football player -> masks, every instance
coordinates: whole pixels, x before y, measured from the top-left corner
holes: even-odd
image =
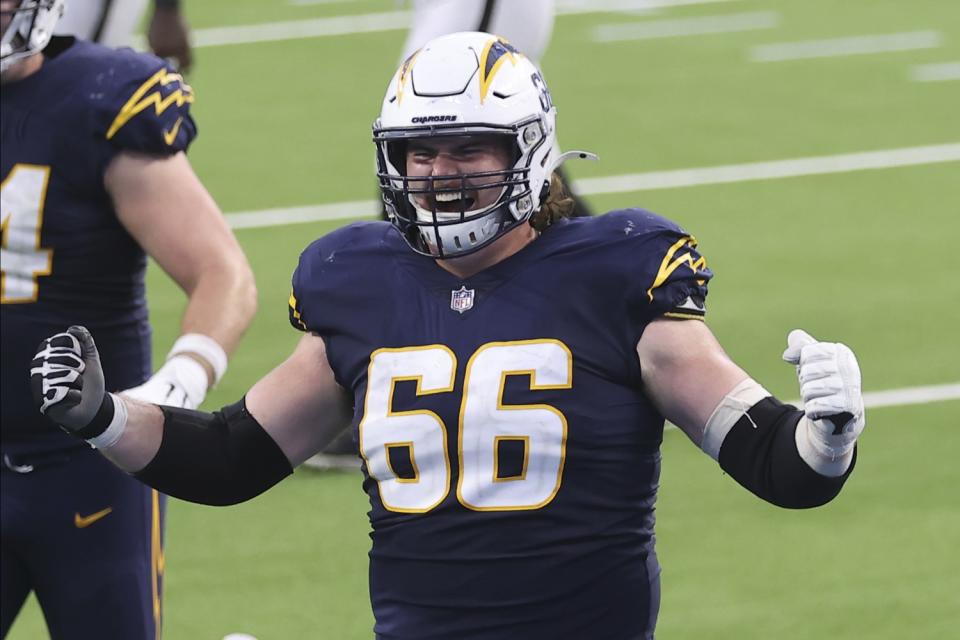
[[[0,282],[2,359],[0,445],[2,464],[2,534],[0,635],[6,634],[30,590],[36,593],[52,638],[157,638],[160,624],[164,497],[112,466],[93,450],[37,415],[23,370],[33,358],[34,343],[77,317],[98,334],[107,387],[146,401],[195,408],[225,371],[227,360],[255,311],[256,295],[250,267],[216,205],[193,172],[184,152],[197,132],[189,110],[195,95],[181,77],[157,57],[108,48],[67,37],[50,37],[64,4],[62,0],[1,0],[0,60],[2,143],[2,253]],[[189,296],[179,335],[163,365],[151,377],[151,332],[144,295],[144,277],[148,253]]]
[[[508,43],[487,33],[460,33],[434,39],[395,73],[374,127],[379,179],[392,221],[354,223],[321,238],[305,249],[293,277],[290,322],[306,334],[289,358],[255,384],[241,401],[213,413],[154,406],[106,392],[97,348],[88,329],[75,326],[42,342],[30,371],[39,410],[141,480],[171,495],[206,504],[233,504],[257,495],[288,475],[349,421],[362,456],[371,520],[370,591],[378,639],[651,639],[658,610],[660,573],[654,546],[654,515],[665,417],[678,426],[732,477],[760,498],[788,509],[819,506],[836,497],[854,467],[855,443],[865,424],[858,365],[849,348],[791,331],[784,357],[798,368],[803,409],[783,404],[729,359],[703,321],[710,272],[693,236],[668,220],[641,209],[622,209],[597,217],[568,218],[570,204],[554,173],[563,160],[590,154],[555,152],[556,110],[539,69]]]

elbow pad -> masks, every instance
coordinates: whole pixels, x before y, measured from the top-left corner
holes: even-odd
[[[289,461],[276,443],[248,411],[244,399],[213,414],[166,406],[160,407],[164,415],[164,429],[160,448],[149,464],[133,476],[168,495],[192,502],[218,506],[235,504],[251,499],[265,491],[293,472]]]
[[[722,469],[748,490],[766,501],[781,507],[799,509],[820,506],[830,501],[838,494],[855,465],[856,450],[849,466],[841,476],[829,477],[818,473],[801,457],[796,444],[796,428],[805,414],[791,405],[785,405],[764,391],[755,383],[748,381],[756,387],[752,401],[762,392],[765,396],[754,402],[746,411],[738,410],[739,417],[733,423],[733,416],[727,418],[726,425],[715,424],[712,416],[708,424],[702,445],[707,452],[716,458]]]

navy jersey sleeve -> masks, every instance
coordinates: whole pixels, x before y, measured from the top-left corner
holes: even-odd
[[[296,329],[305,332],[311,331],[307,324],[306,320],[303,316],[303,306],[301,302],[303,299],[303,292],[307,285],[302,284],[304,256],[302,253],[298,266],[293,275],[291,291],[288,302],[289,320],[292,326]]]
[[[94,133],[108,144],[114,151],[125,150],[161,155],[169,155],[186,150],[196,135],[196,127],[189,110],[194,100],[194,93],[181,76],[164,61],[154,56],[120,49],[111,60],[109,68],[97,76],[98,89],[91,94]]]
[[[635,209],[609,213],[610,224],[614,224],[625,239],[624,243],[617,243],[616,260],[627,266],[625,294],[628,309],[633,323],[642,326],[659,317],[669,317],[683,319],[702,319],[705,314],[705,301],[708,291],[707,285],[713,274],[707,266],[706,258],[699,252],[696,239],[673,222],[644,210]]]
[[[292,279],[292,288],[289,300],[289,318],[292,326],[301,331],[325,335],[340,317],[346,306],[363,304],[366,299],[363,286],[358,279],[362,275],[356,267],[360,264],[376,270],[361,257],[366,246],[377,243],[382,233],[381,225],[370,223],[354,223],[340,228],[312,242],[302,253]]]
[[[696,238],[678,229],[672,231],[659,233],[654,242],[653,256],[661,255],[659,262],[653,261],[656,268],[653,277],[640,284],[641,291],[635,291],[634,295],[639,295],[643,303],[649,306],[649,315],[691,319],[702,319],[705,314],[705,299],[707,295],[707,284],[713,274],[707,266],[706,258],[698,252]]]
[[[304,302],[308,296],[313,297],[317,296],[319,283],[318,262],[322,262],[321,256],[323,249],[322,238],[313,242],[301,253],[298,265],[293,274],[291,291],[288,303],[289,307],[289,319],[292,326],[298,330],[306,332],[317,331],[318,327],[315,322],[307,324],[311,320],[318,320],[304,310]]]

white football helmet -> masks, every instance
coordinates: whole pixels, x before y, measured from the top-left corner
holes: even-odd
[[[556,150],[556,109],[540,72],[535,65],[501,37],[481,32],[461,32],[433,39],[409,57],[396,72],[386,92],[379,119],[373,125],[373,138],[377,148],[377,170],[387,214],[411,247],[419,253],[438,258],[456,257],[478,250],[525,221],[538,209],[548,193],[550,175],[561,160]],[[503,135],[510,140],[515,161],[507,170],[462,175],[410,177],[406,175],[405,149],[407,140],[443,136],[486,135]],[[483,189],[500,189],[499,198],[490,206],[467,210],[470,200],[463,198],[460,212],[428,210],[414,202],[414,195],[435,203],[437,193],[457,193],[476,188],[473,178],[479,178]],[[457,187],[434,188],[435,181],[447,185],[460,181]]]
[[[3,22],[7,24],[0,39],[0,73],[5,72],[14,62],[44,50],[52,36],[54,28],[64,10],[65,0],[23,0],[16,9],[4,13]]]

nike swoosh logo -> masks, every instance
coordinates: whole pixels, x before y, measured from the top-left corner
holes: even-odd
[[[173,126],[169,131],[164,131],[163,136],[165,141],[168,146],[173,144],[177,136],[181,124],[183,119],[182,117],[179,117]]]
[[[78,513],[75,513],[74,522],[76,528],[80,529],[88,527],[106,516],[113,511],[112,507],[109,507],[87,516],[82,516]]]

